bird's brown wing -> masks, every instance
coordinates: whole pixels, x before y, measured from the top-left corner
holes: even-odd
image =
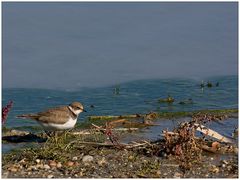
[[[48,110],[44,112],[37,113],[38,117],[37,119],[36,117],[36,120],[44,123],[50,123],[63,124],[67,122],[70,117],[69,114],[69,110],[68,108],[64,106],[64,107],[53,108]]]

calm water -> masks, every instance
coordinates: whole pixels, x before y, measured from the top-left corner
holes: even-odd
[[[205,81],[210,80],[215,86],[215,82],[219,82],[219,87],[215,87],[209,88],[205,87],[203,92],[199,85],[202,81],[198,80],[176,79],[152,80],[143,80],[120,84],[120,94],[115,96],[113,92],[114,86],[101,88],[89,89],[84,89],[73,91],[44,90],[42,89],[3,89],[3,106],[11,99],[14,101],[14,105],[10,112],[6,125],[9,127],[24,127],[29,128],[29,126],[39,126],[36,122],[29,120],[15,118],[16,115],[38,112],[50,107],[67,104],[73,101],[78,101],[82,102],[88,112],[80,115],[79,121],[84,121],[87,116],[96,115],[115,115],[139,113],[146,113],[150,111],[190,111],[204,109],[213,109],[238,108],[238,80],[237,76],[227,76],[223,77],[210,78]],[[175,98],[175,102],[171,105],[157,102],[159,98],[166,98],[168,94],[169,94]],[[192,97],[194,104],[182,105],[179,102]],[[94,105],[94,108],[90,108],[90,105]]]
[[[147,113],[150,111],[189,111],[205,109],[215,109],[238,108],[238,81],[237,76],[227,76],[223,77],[211,78],[207,79],[214,83],[218,82],[220,83],[219,87],[205,88],[202,90],[199,85],[202,81],[193,80],[179,79],[147,80],[135,81],[123,84],[120,84],[120,94],[116,96],[113,92],[114,86],[101,88],[89,89],[83,89],[76,91],[66,91],[35,89],[3,89],[3,106],[11,99],[14,101],[14,105],[9,114],[6,126],[31,131],[41,131],[41,129],[35,121],[15,118],[16,115],[38,112],[50,107],[67,104],[73,101],[79,101],[83,103],[88,112],[80,114],[79,122],[86,120],[87,117],[93,115],[119,115],[124,114]],[[160,126],[154,126],[150,128],[142,129],[141,133],[133,134],[122,139],[124,141],[129,141],[141,138],[150,139],[158,139],[163,129],[171,129],[184,119],[172,120],[157,120],[156,122]],[[233,119],[222,122],[221,124],[212,122],[209,126],[224,135],[229,137],[238,123],[238,119]],[[32,145],[28,143],[22,143],[17,145],[11,144],[3,144],[3,152],[6,152],[17,147],[19,148]],[[174,97],[175,101],[171,106],[163,103],[158,103],[158,98],[166,98],[168,94]],[[192,97],[194,104],[182,105],[179,102]],[[94,104],[94,108],[89,107]]]

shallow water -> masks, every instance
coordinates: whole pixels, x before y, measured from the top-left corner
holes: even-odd
[[[158,125],[152,126],[142,129],[139,132],[135,133],[127,134],[120,140],[126,143],[128,142],[135,141],[143,140],[144,139],[153,141],[163,137],[161,135],[163,130],[171,130],[176,127],[179,123],[190,120],[192,118],[188,117],[186,118],[179,118],[170,120],[168,119],[164,119],[154,120],[153,123]],[[216,122],[216,121],[209,122],[209,123],[205,125],[205,126],[218,132],[222,135],[231,139],[232,139],[232,134],[236,126],[237,128],[238,126],[238,119],[234,118],[228,118],[224,120]],[[200,136],[202,134],[198,133],[199,137]]]
[[[204,81],[211,81],[214,85],[212,88],[205,87],[203,90],[200,87],[201,80],[183,79],[142,80],[120,84],[120,94],[118,95],[114,94],[114,86],[90,89],[86,88],[78,90],[57,90],[35,89],[3,89],[3,93],[2,102],[4,107],[10,99],[14,101],[13,107],[10,111],[6,125],[8,127],[17,127],[21,129],[35,132],[34,127],[40,126],[36,122],[29,120],[15,118],[16,115],[38,112],[50,107],[67,104],[73,101],[78,101],[82,102],[85,108],[89,112],[80,114],[79,121],[84,121],[88,116],[95,115],[116,115],[142,113],[147,113],[150,111],[155,111],[159,112],[164,111],[189,111],[207,109],[217,109],[238,108],[238,76],[224,76],[206,79]],[[162,120],[159,122],[160,126],[156,126],[146,130],[142,135],[147,138],[152,138],[164,129],[171,129],[178,123],[173,120]],[[217,130],[221,133],[232,132],[238,121],[237,119],[226,121],[226,124],[212,124],[213,128]],[[166,98],[169,94],[175,98],[175,102],[172,104],[159,103],[157,99]],[[178,102],[191,98],[192,98],[194,103],[182,105]],[[218,81],[219,83],[219,87],[214,86]],[[89,107],[94,104],[94,108]]]

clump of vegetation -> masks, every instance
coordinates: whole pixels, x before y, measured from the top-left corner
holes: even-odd
[[[8,106],[3,107],[2,110],[2,124],[4,125],[6,122],[8,115],[9,112],[13,105],[13,101],[11,100],[10,100],[7,105]]]
[[[97,121],[102,120],[102,121],[105,120],[107,121],[119,119],[123,118],[128,119],[135,119],[144,118],[150,114],[154,113],[155,114],[154,117],[157,118],[164,118],[171,119],[169,118],[187,117],[191,117],[196,114],[201,113],[206,113],[218,115],[231,115],[231,113],[238,113],[238,109],[223,109],[217,110],[219,109],[214,110],[210,110],[209,109],[205,110],[189,111],[168,112],[166,111],[167,112],[162,111],[160,112],[154,112],[146,114],[129,114],[117,116],[108,115],[102,116],[89,116],[88,119],[90,121],[94,121],[94,123],[97,123]]]
[[[213,87],[213,83],[209,81],[206,83],[206,85],[208,88],[212,88]],[[205,86],[204,81],[202,81],[200,85],[201,88],[204,88]],[[218,87],[220,83],[218,82],[216,82],[215,86]]]
[[[174,98],[172,96],[168,95],[168,97],[164,99],[159,99],[159,101],[157,102],[162,103],[173,103],[174,102]]]
[[[193,115],[192,120],[188,122],[180,123],[177,128],[176,128],[171,132],[169,132],[165,131],[164,136],[165,141],[164,148],[164,149],[166,153],[175,155],[176,157],[179,161],[183,170],[187,170],[191,169],[192,165],[201,161],[202,153],[202,146],[206,143],[204,139],[204,136],[200,137],[196,137],[196,132],[197,128],[202,128],[202,124],[205,124],[210,121],[221,120],[227,117],[224,115],[216,115],[210,114],[198,113]]]

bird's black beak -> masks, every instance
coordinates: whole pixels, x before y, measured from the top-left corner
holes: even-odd
[[[83,112],[87,112],[84,108],[83,111]]]

